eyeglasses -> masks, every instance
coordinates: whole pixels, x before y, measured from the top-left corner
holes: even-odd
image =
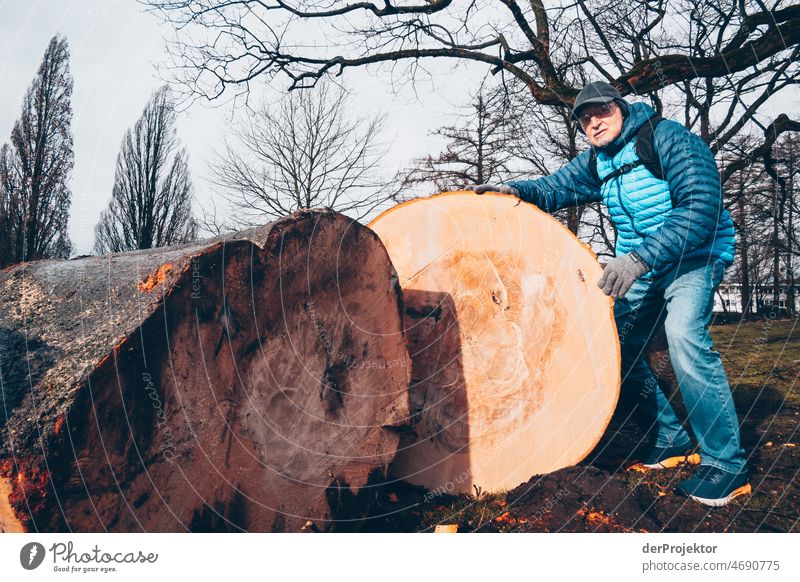
[[[582,127],[586,127],[590,122],[592,117],[605,118],[614,114],[616,110],[616,105],[612,100],[612,102],[586,106],[579,116],[579,121]]]

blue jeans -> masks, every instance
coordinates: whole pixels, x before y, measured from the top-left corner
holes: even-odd
[[[731,392],[719,353],[714,350],[708,327],[712,313],[714,293],[722,280],[726,266],[722,261],[712,258],[683,260],[662,276],[639,278],[624,297],[616,300],[614,310],[621,348],[622,366],[621,406],[631,409],[634,419],[655,446],[681,446],[690,443],[690,439],[656,380],[645,358],[649,341],[660,323],[664,319],[669,355],[688,414],[689,423],[698,442],[703,465],[710,465],[729,472],[739,472],[745,468],[746,462],[740,443],[739,426]],[[658,362],[657,367],[666,367],[667,363],[664,358]]]

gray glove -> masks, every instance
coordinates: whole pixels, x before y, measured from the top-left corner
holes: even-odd
[[[624,296],[636,280],[650,270],[649,266],[644,262],[638,254],[632,252],[614,258],[606,265],[602,275],[597,284],[603,291],[606,295],[610,295],[616,298],[620,298]]]
[[[496,192],[515,196],[519,196],[519,192],[516,188],[499,184],[482,184],[473,186],[470,188],[477,194],[482,194],[486,192]]]

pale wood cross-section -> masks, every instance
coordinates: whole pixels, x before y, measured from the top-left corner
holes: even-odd
[[[430,489],[451,493],[510,489],[534,476],[578,463],[594,448],[606,428],[618,400],[620,381],[620,355],[612,301],[596,285],[602,271],[593,252],[557,221],[534,206],[509,195],[451,192],[403,203],[381,214],[369,226],[382,238],[398,274],[404,296],[406,329],[413,370],[410,398],[414,429],[405,436],[391,470],[395,476]]]

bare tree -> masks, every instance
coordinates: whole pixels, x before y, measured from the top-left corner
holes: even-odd
[[[516,114],[506,93],[500,88],[490,88],[485,78],[469,102],[456,114],[458,121],[456,125],[445,126],[432,133],[449,139],[444,151],[434,157],[430,155],[414,160],[411,168],[401,172],[397,181],[401,191],[424,185],[435,191],[440,191],[464,188],[470,185],[506,180],[511,177],[512,142],[515,137],[514,132]]]
[[[800,169],[800,142],[794,134],[785,134],[779,139],[767,159],[766,170],[772,179],[774,195],[773,238],[774,244],[773,281],[773,302],[777,304],[781,288],[786,288],[787,308],[790,314],[795,315],[796,280],[795,265],[799,254],[797,246],[797,213],[800,209],[800,180],[798,176]]]
[[[745,315],[757,310],[758,304],[754,300],[760,279],[759,272],[769,251],[763,241],[769,241],[768,223],[761,214],[762,209],[769,206],[770,190],[766,174],[762,164],[755,163],[746,165],[731,175],[724,185],[723,200],[734,221],[737,239],[737,251],[734,263],[726,278],[735,281],[740,285],[742,312]],[[737,159],[743,152],[749,151],[756,140],[750,136],[742,135],[733,141],[730,147],[734,147],[739,151],[727,155]],[[723,163],[726,154],[723,152]]]
[[[262,224],[268,220],[288,214],[296,210],[317,207],[329,208],[361,218],[385,201],[389,196],[388,187],[377,178],[376,169],[386,150],[379,142],[384,117],[348,119],[348,93],[343,87],[323,82],[318,92],[292,92],[276,103],[263,102],[253,111],[247,111],[235,122],[229,139],[211,167],[213,183],[221,188],[231,207],[230,221],[235,226]]]
[[[165,246],[195,240],[197,233],[197,225],[192,215],[192,189],[185,147],[181,149],[175,130],[176,112],[168,90],[165,85],[153,94],[135,126],[127,131],[118,154],[112,197],[95,228],[95,250],[100,253],[117,252]]]
[[[309,87],[328,74],[340,75],[348,69],[389,63],[413,80],[425,62],[433,59],[484,63],[493,74],[503,71],[522,81],[537,104],[564,107],[572,104],[579,88],[574,81],[599,76],[612,82],[625,94],[654,94],[670,86],[697,80],[702,83],[718,78],[736,91],[742,81],[757,95],[751,102],[738,99],[730,106],[730,121],[718,127],[716,139],[728,140],[740,130],[738,120],[749,122],[760,105],[764,89],[773,94],[797,77],[795,48],[800,44],[800,10],[797,5],[783,6],[780,0],[579,0],[546,8],[543,1],[498,0],[502,7],[489,9],[485,2],[464,2],[462,6],[451,0],[426,0],[418,3],[350,2],[322,5],[314,0],[145,0],[153,9],[177,26],[178,36],[171,49],[191,91],[215,99],[231,86],[247,91],[252,80],[285,76],[294,88]],[[303,26],[315,26],[315,43],[304,42]],[[721,98],[718,91],[711,91],[713,100]]]
[[[14,125],[11,136],[11,146],[4,145],[0,154],[0,230],[4,231],[0,238],[0,265],[46,258],[67,258],[71,250],[67,227],[71,195],[68,183],[74,163],[73,142],[71,130],[72,115],[71,100],[73,84],[69,66],[69,51],[66,38],[55,36],[50,41],[35,77],[24,97],[21,115]]]
[[[800,183],[797,179],[797,169],[800,164],[800,146],[795,134],[789,133],[781,136],[767,153],[766,159],[750,164],[744,164],[732,174],[725,184],[724,202],[735,222],[737,237],[737,255],[729,277],[741,284],[743,312],[760,311],[766,307],[778,309],[785,292],[787,312],[793,313],[796,294],[796,264],[798,259],[796,214],[800,209]],[[760,138],[756,137],[738,136],[727,149],[736,151],[724,154],[738,160],[751,151]]]
[[[23,206],[20,200],[20,186],[15,166],[16,162],[13,151],[8,144],[4,144],[0,150],[0,267],[18,261],[17,251],[24,248],[23,242],[24,227]]]

